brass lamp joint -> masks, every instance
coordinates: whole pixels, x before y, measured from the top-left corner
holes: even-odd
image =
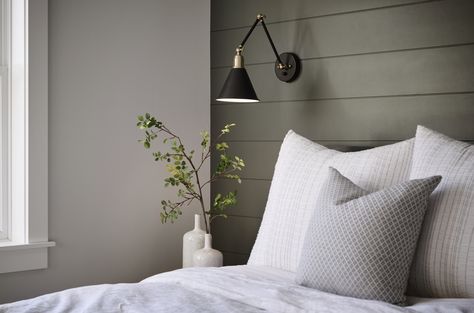
[[[243,48],[240,44],[236,49],[236,53],[234,57],[234,63],[233,68],[243,68],[244,66],[244,60],[242,54],[242,50]]]
[[[261,21],[265,18],[267,17],[263,14],[261,13],[260,12],[257,16],[257,20],[260,21]]]

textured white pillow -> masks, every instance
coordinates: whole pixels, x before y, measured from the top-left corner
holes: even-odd
[[[266,207],[258,234],[248,262],[249,265],[264,265],[290,271],[296,271],[303,241],[312,211],[317,200],[319,190],[328,170],[327,160],[339,152],[328,149],[289,130],[281,146],[272,181]]]
[[[341,153],[336,155],[329,161],[329,165],[337,170],[343,175],[365,190],[373,192],[396,184],[408,180],[410,174],[414,142],[413,138],[404,141],[371,149],[355,152]]]
[[[417,249],[409,282],[409,293],[416,295],[428,297],[461,297],[470,298],[474,297],[474,146],[467,143],[458,141],[424,127],[418,126],[416,135],[411,174],[411,178],[418,178],[433,175],[443,175],[443,180],[431,197]]]
[[[369,191],[374,191],[407,180],[409,176],[413,143],[413,139],[408,140],[394,144],[357,152],[344,153],[328,149],[301,136],[290,130],[284,140],[278,157],[265,211],[256,241],[248,261],[248,265],[264,265],[295,272],[299,263],[304,237],[323,182],[327,176],[329,166],[334,167],[356,184]]]

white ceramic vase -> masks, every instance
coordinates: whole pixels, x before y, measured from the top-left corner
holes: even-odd
[[[212,236],[209,234],[205,234],[205,243],[203,248],[194,252],[193,258],[193,262],[194,266],[199,267],[219,267],[223,265],[223,256],[221,252],[217,250],[212,248]]]
[[[205,232],[202,228],[201,230],[200,215],[195,213],[195,218],[194,229],[184,234],[183,239],[183,268],[193,266],[193,256],[194,252],[204,247],[204,238]]]

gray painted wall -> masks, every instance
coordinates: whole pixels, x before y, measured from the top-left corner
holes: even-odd
[[[161,225],[159,217],[161,198],[174,196],[174,190],[163,190],[162,180],[164,173],[136,141],[141,136],[135,125],[136,115],[147,111],[158,115],[182,134],[186,142],[195,142],[199,147],[199,131],[210,128],[209,97],[209,37],[210,1],[170,0],[50,0],[49,7],[49,221],[50,239],[57,242],[57,246],[49,250],[49,269],[0,275],[0,304],[70,287],[97,283],[134,282],[156,273],[181,267],[181,235],[193,226],[192,212],[187,213],[175,225]]]
[[[211,122],[214,134],[225,122],[235,122],[239,125],[231,136],[232,149],[245,160],[247,165],[241,187],[229,182],[217,182],[212,187],[214,193],[238,188],[239,192],[239,203],[230,213],[229,218],[214,224],[215,246],[225,252],[225,264],[241,264],[246,262],[256,236],[263,212],[279,147],[287,130],[291,129],[320,143],[343,150],[388,144],[414,136],[416,125],[422,124],[461,140],[474,141],[474,2],[469,0],[422,1],[418,0],[347,0],[343,1],[315,0],[286,1],[282,0],[243,1],[217,0],[211,3]],[[214,101],[232,64],[234,50],[243,38],[257,13],[266,13],[269,30],[280,53],[287,51],[296,52],[302,59],[302,72],[298,81],[288,84],[278,81],[273,72],[274,57],[260,25],[245,46],[244,54],[247,69],[261,102],[250,104],[222,104]]]

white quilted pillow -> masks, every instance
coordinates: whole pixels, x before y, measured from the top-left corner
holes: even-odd
[[[301,136],[290,130],[287,134],[282,144],[276,165],[265,211],[256,241],[247,264],[269,266],[295,272],[299,263],[304,237],[323,182],[326,178],[329,166],[334,167],[355,183],[369,191],[381,189],[408,179],[410,170],[413,145],[413,139],[390,145],[357,152],[344,153],[328,149]]]
[[[414,139],[413,138],[404,141],[371,149],[356,152],[340,153],[335,156],[329,161],[329,165],[337,170],[356,184],[366,190],[372,192],[391,186],[409,179],[410,172],[411,168]]]
[[[339,152],[328,149],[297,134],[290,130],[287,134],[282,144],[276,165],[262,222],[248,262],[249,265],[264,265],[291,271],[296,271],[306,229],[318,196],[317,190],[319,190],[326,177],[328,169],[327,161]]]
[[[441,297],[446,298],[457,297],[474,298],[474,146],[468,143],[458,141],[424,127],[418,126],[416,135],[411,178],[427,177],[434,174],[444,176],[442,181],[431,197],[421,234],[416,255],[413,264],[409,284],[409,293],[425,297]]]

